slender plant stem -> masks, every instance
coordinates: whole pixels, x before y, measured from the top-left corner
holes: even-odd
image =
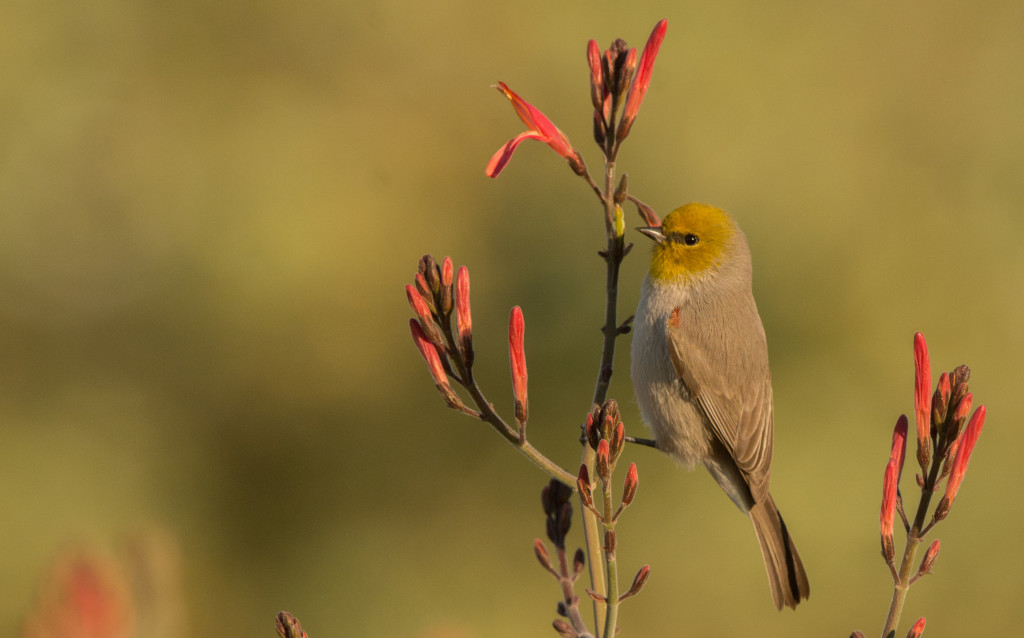
[[[588,176],[586,176],[601,200],[604,207],[606,228],[607,247],[603,254],[606,264],[606,301],[602,351],[594,393],[592,407],[600,406],[606,399],[612,374],[616,339],[619,334],[617,318],[617,306],[619,267],[624,254],[622,236],[617,236],[614,226],[615,205],[614,200],[614,160],[607,160],[605,165],[603,193]],[[584,507],[582,513],[587,558],[592,590],[596,592],[607,592],[606,580],[607,570],[601,570],[598,566],[604,560],[600,530],[597,519],[593,512]],[[594,601],[595,635],[604,635],[607,631],[605,622],[609,613],[604,604]],[[587,466],[590,476],[595,476],[594,467],[596,455],[589,445],[584,445],[581,462]]]
[[[901,563],[894,577],[894,588],[893,597],[882,633],[882,637],[886,638],[896,630],[911,583],[912,573],[916,552],[930,526],[926,529],[925,522],[930,504],[938,478],[941,462],[933,461],[931,469],[922,489],[922,496],[913,523],[907,533],[907,540]]]
[[[619,606],[619,594],[617,574],[616,546],[614,529],[615,525],[613,513],[613,507],[611,487],[611,481],[603,482],[604,515],[607,541],[604,550],[608,587],[606,597],[607,597],[606,618],[604,629],[604,638],[614,638],[616,633],[617,621]]]
[[[559,580],[566,609],[567,615],[580,638],[594,638],[587,627],[579,610],[578,599],[575,594],[573,578],[570,574],[566,552],[563,547],[558,547],[558,553],[560,570],[559,575]]]
[[[466,389],[479,409],[478,417],[492,426],[502,437],[550,476],[575,489],[576,476],[566,470],[539,451],[522,436],[519,429],[511,427],[494,410],[492,405],[483,394],[475,380],[471,366],[466,366],[456,347],[456,339],[449,320],[441,322],[441,327],[451,353],[455,353],[451,358],[457,369],[460,382]]]

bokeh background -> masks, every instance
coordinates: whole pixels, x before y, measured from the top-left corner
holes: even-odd
[[[277,610],[293,611],[314,638],[347,635],[460,638],[549,635],[558,591],[532,558],[531,541],[544,533],[538,494],[547,478],[485,427],[444,408],[409,338],[404,290],[422,254],[449,255],[472,270],[479,378],[497,407],[511,414],[504,332],[512,304],[526,312],[533,442],[570,469],[578,462],[577,426],[588,409],[599,356],[603,293],[601,212],[591,192],[545,146],[527,143],[497,181],[483,177],[485,161],[522,126],[491,84],[502,79],[554,119],[596,168],[584,51],[590,37],[605,47],[617,36],[640,48],[658,18],[670,20],[648,99],[619,160],[634,193],[663,214],[689,200],[709,201],[730,210],[745,228],[755,259],[755,290],[769,337],[776,397],[775,493],[811,574],[813,597],[796,614],[774,612],[750,526],[703,473],[688,473],[649,449],[627,450],[640,467],[640,495],[620,525],[620,563],[628,575],[645,562],[654,566],[648,588],[622,610],[622,635],[846,635],[880,628],[892,590],[879,552],[878,507],[892,425],[912,407],[912,334],[926,332],[936,373],[968,362],[976,401],[988,404],[989,420],[952,516],[936,530],[944,545],[935,572],[911,590],[904,625],[925,614],[931,635],[1013,634],[1024,619],[1021,483],[1024,222],[1024,4],[1014,1],[896,3],[598,2],[134,2],[101,0],[89,3],[9,2],[0,7],[0,537],[0,635],[15,635],[43,597],[60,557],[80,550],[121,566],[143,562],[161,585],[149,591],[165,620],[136,626],[136,636],[271,636]],[[630,389],[627,338],[621,340],[612,390],[634,435],[644,434]],[[621,314],[636,304],[647,248],[640,244],[623,267]],[[910,460],[903,491],[913,495]]]

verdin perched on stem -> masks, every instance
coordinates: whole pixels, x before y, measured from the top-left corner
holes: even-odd
[[[774,603],[778,609],[795,606],[809,595],[809,583],[800,558],[769,491],[773,428],[773,401],[765,333],[751,290],[752,270],[749,250],[744,234],[726,212],[706,204],[689,203],[667,215],[661,226],[638,229],[655,242],[649,273],[645,278],[633,328],[631,376],[642,417],[652,430],[657,448],[689,467],[701,463],[739,508],[750,516],[761,548]]]

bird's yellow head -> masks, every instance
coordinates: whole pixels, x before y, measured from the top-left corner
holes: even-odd
[[[651,278],[657,280],[687,279],[705,272],[720,264],[729,254],[739,231],[730,216],[720,209],[706,204],[690,203],[675,210],[665,217],[660,227],[641,228],[640,231],[655,241],[650,270]]]

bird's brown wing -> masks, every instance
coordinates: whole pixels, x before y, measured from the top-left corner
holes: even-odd
[[[751,301],[749,308],[741,307],[740,316],[716,317],[713,308],[701,308],[699,313],[682,308],[676,308],[667,321],[666,332],[669,354],[675,370],[706,417],[711,430],[728,452],[745,479],[755,500],[761,502],[767,497],[770,473],[773,427],[772,393],[764,332],[755,307]],[[747,330],[735,330],[734,326],[745,326]],[[696,325],[698,315],[704,325]]]

